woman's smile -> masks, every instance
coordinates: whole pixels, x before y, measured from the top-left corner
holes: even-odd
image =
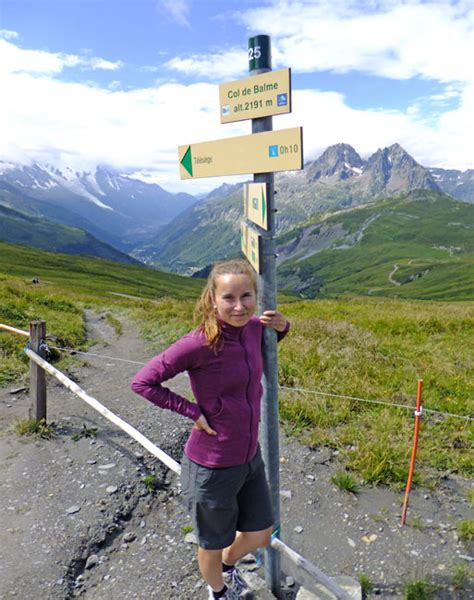
[[[253,283],[247,275],[224,274],[218,277],[216,281],[216,286],[214,294],[214,299],[215,309],[219,318],[230,325],[245,326],[255,312],[256,308],[256,293]]]

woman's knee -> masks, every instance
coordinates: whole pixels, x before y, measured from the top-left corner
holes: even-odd
[[[270,544],[271,539],[272,527],[264,530],[253,532],[245,532],[243,533],[249,540],[255,548],[264,548]]]

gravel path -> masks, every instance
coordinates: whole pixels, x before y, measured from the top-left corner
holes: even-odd
[[[55,439],[19,438],[8,429],[13,420],[27,416],[29,401],[26,393],[10,394],[15,385],[0,390],[0,479],[2,490],[0,501],[0,598],[16,597],[23,600],[84,598],[88,600],[206,598],[195,560],[196,547],[186,534],[189,519],[180,502],[178,480],[140,446],[54,380],[48,380],[48,420],[57,424]],[[331,483],[331,476],[338,468],[338,454],[324,447],[312,452],[293,439],[281,436],[282,539],[331,576],[367,574],[380,598],[398,598],[405,582],[426,577],[442,588],[435,597],[446,599],[474,597],[474,588],[459,593],[451,587],[455,565],[470,565],[473,548],[457,539],[455,526],[459,519],[469,518],[469,505],[466,499],[467,481],[446,473],[435,491],[413,490],[408,517],[415,526],[399,527],[402,494],[382,488],[362,488],[357,495],[344,494]],[[177,415],[162,411],[129,391],[129,382],[140,365],[89,356],[77,356],[77,363],[68,373],[78,384],[179,461],[191,424]],[[120,314],[124,334],[118,337],[103,316],[87,311],[88,334],[96,343],[90,352],[141,362],[148,360],[154,353],[139,337],[133,324]],[[188,393],[187,376],[178,376],[173,382],[173,388]],[[157,490],[150,494],[142,478],[155,474]],[[89,433],[97,427],[97,435],[73,441],[72,434]],[[299,580],[300,574],[284,563],[285,572]]]

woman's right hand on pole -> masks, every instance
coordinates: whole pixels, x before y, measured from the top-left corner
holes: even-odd
[[[195,421],[194,428],[205,431],[207,434],[212,435],[217,435],[217,432],[210,427],[204,415],[202,415]]]

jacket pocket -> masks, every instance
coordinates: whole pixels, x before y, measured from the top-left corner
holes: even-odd
[[[208,413],[208,418],[213,419],[219,417],[222,413],[224,409],[224,403],[221,397],[218,397],[212,411]]]

